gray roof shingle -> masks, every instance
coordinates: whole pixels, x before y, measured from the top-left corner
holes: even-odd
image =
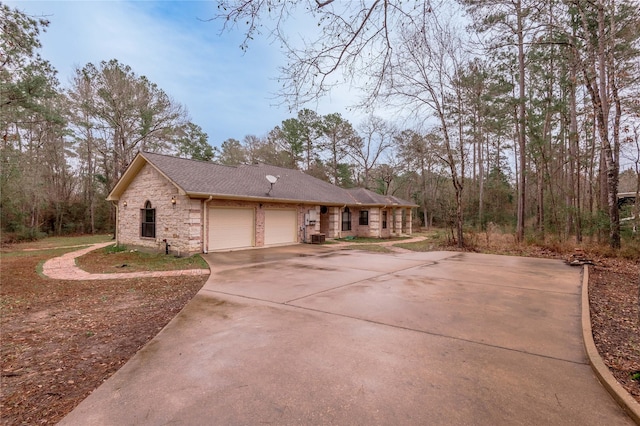
[[[346,190],[306,174],[300,171],[262,164],[250,165],[226,166],[208,162],[192,160],[165,155],[143,152],[139,154],[189,195],[240,197],[308,202],[321,204],[346,205],[362,204],[367,205],[386,205],[413,206],[416,204],[391,196],[383,196],[362,188]],[[279,177],[269,194],[271,185],[266,178],[267,175]]]
[[[351,195],[358,203],[372,205],[402,205],[413,204],[394,196],[388,195],[382,195],[371,191],[364,188],[353,188],[347,190]]]

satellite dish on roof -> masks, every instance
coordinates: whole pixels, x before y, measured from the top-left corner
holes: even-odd
[[[275,177],[272,175],[266,175],[266,179],[268,180],[270,184],[270,188],[266,195],[269,195],[273,188],[273,186],[277,181],[280,177],[280,176]]]

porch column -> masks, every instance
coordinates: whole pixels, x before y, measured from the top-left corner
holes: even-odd
[[[328,238],[339,238],[340,236],[339,232],[340,228],[340,207],[329,207],[329,218],[328,235],[325,236]]]
[[[398,236],[402,234],[402,209],[398,208],[395,208],[393,213],[394,217],[394,232],[396,236]]]
[[[380,238],[381,236],[381,217],[380,208],[370,208],[369,211],[369,237]]]
[[[412,210],[411,208],[407,208],[406,210],[407,226],[407,230],[409,235],[412,235]]]

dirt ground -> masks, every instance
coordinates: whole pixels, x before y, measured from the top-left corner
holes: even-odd
[[[0,400],[1,425],[54,424],[69,412],[93,390],[116,371],[167,324],[197,292],[206,280],[208,276],[92,281],[62,281],[43,278],[36,273],[37,265],[52,255],[35,253],[28,256],[1,257],[1,281],[0,300],[2,312],[1,323],[1,381]]]
[[[168,323],[205,283],[207,276],[93,281],[59,281],[44,278],[37,273],[39,264],[51,257],[61,255],[66,250],[58,250],[2,257],[0,264],[1,352],[1,381],[0,399],[1,425],[33,424],[54,424],[67,414],[94,389],[109,377]],[[640,265],[630,261],[607,260],[597,262],[590,275],[591,307],[594,337],[601,354],[618,379],[633,396],[640,401],[640,378],[634,379],[634,373],[640,372],[640,316],[638,304]],[[107,257],[94,255],[92,262],[100,262]]]
[[[640,400],[640,266],[629,261],[605,260],[598,265],[590,268],[589,283],[590,309],[593,335],[596,346],[603,360],[618,381],[639,403]]]

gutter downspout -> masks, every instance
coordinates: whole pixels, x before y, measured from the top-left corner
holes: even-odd
[[[120,218],[119,217],[119,208],[118,206],[119,200],[117,201],[111,201],[114,206],[116,210],[116,221],[115,226],[114,235],[113,239],[116,241],[116,245],[118,245],[119,227]]]
[[[209,198],[203,202],[203,221],[204,219],[203,230],[202,243],[203,253],[206,254],[208,253],[208,216],[209,216],[208,212],[207,205],[213,198],[213,196],[209,196]]]

